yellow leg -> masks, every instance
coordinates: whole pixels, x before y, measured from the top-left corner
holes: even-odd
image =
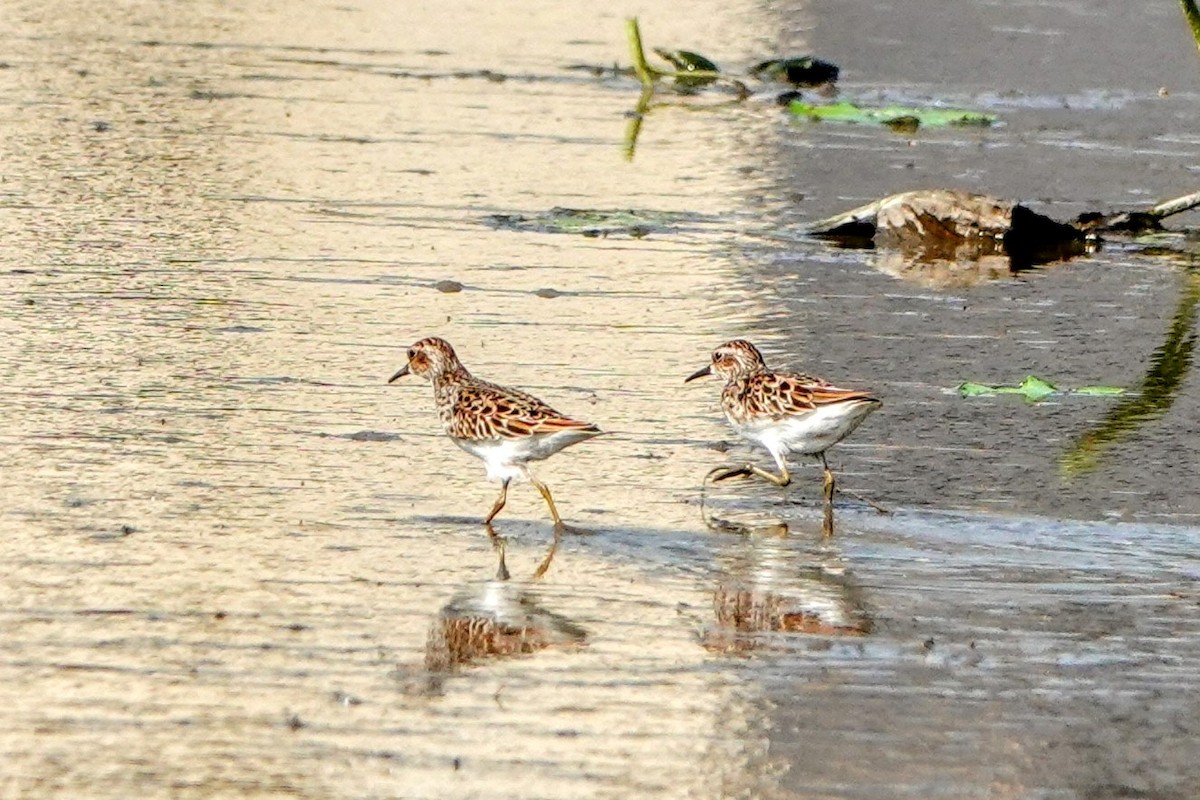
[[[504,507],[506,503],[507,493],[510,480],[507,479],[502,482],[502,486],[500,494],[483,523],[490,528],[492,521],[496,516]]]
[[[832,536],[834,531],[833,514],[833,502],[836,489],[836,479],[834,474],[827,464],[825,454],[821,452],[820,456],[824,471],[824,483],[823,487],[824,499],[824,507],[823,534],[826,538]]]
[[[530,482],[538,489],[545,501],[549,509],[556,528],[563,525],[562,520],[558,513],[553,499],[549,489],[545,484],[529,476]]]
[[[826,503],[832,505],[836,484],[836,478],[829,466],[824,451],[818,454],[824,470],[824,492]]]

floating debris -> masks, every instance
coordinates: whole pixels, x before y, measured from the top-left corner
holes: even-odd
[[[1060,222],[1013,201],[948,189],[931,189],[898,193],[809,225],[807,233],[845,248],[886,249],[874,266],[887,274],[935,288],[962,287],[1013,275],[1017,271],[1086,254],[1100,245],[1101,234],[1133,242],[1147,253],[1171,254],[1188,250],[1187,238],[1161,228],[1162,219],[1200,206],[1200,191],[1165,201],[1145,210],[1085,213],[1072,222]]]
[[[1086,235],[1077,227],[1054,220],[1017,203],[983,195],[943,189],[899,193],[814,223],[807,230],[811,235],[837,241],[844,246],[891,248],[908,252],[924,260],[964,261],[995,255],[1008,255],[1018,267],[1058,260],[1082,253],[1086,248]]]
[[[835,82],[838,78],[840,70],[836,65],[810,56],[779,58],[762,61],[751,68],[750,74],[764,81],[768,80],[800,87],[814,87]]]
[[[681,87],[694,88],[714,83],[721,69],[712,61],[704,56],[688,50],[679,50],[669,51],[659,48],[654,48],[654,52],[673,66],[677,73],[674,78],[676,85]]]

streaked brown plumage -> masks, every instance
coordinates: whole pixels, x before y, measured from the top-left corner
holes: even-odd
[[[556,525],[562,524],[548,487],[530,476],[526,463],[541,460],[569,446],[599,435],[602,431],[594,425],[569,418],[530,394],[476,378],[463,366],[449,343],[435,336],[417,341],[407,351],[408,363],[389,379],[389,383],[411,372],[427,379],[433,384],[436,406],[443,429],[458,446],[484,460],[490,479],[501,482],[502,492],[485,520],[488,525],[505,504],[508,485],[516,477],[528,479],[542,493]]]
[[[722,392],[722,407],[729,420],[736,424],[746,424],[764,416],[778,420],[791,415],[804,414],[823,406],[857,400],[876,400],[868,392],[841,389],[819,378],[801,373],[781,373],[761,371],[749,374],[727,383]]]
[[[869,392],[841,389],[820,378],[800,373],[775,372],[768,369],[758,349],[747,340],[733,340],[718,347],[712,354],[711,363],[687,378],[685,382],[714,373],[726,380],[721,399],[723,411],[734,430],[744,437],[765,447],[771,454],[780,470],[778,476],[752,464],[721,471],[716,480],[754,474],[781,486],[787,486],[791,480],[786,461],[787,455],[792,453],[814,455],[820,458],[825,468],[826,524],[830,530],[834,480],[825,458],[825,451],[848,435],[882,403]]]

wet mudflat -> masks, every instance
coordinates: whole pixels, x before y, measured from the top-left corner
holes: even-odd
[[[1193,190],[1200,166],[1196,54],[1174,7],[1131,9],[1087,2],[885,8],[863,2],[606,9],[570,4],[516,20],[503,5],[412,9],[365,3],[248,9],[62,3],[10,8],[0,94],[6,120],[0,205],[6,313],[0,316],[0,486],[4,581],[0,582],[0,792],[9,797],[246,796],[356,797],[599,796],[1184,798],[1196,783],[1200,594],[1197,385],[1192,366],[1198,281],[1187,260],[1112,245],[1087,258],[1013,275],[998,267],[977,281],[875,252],[834,250],[797,235],[801,224],[899,190],[946,185],[1016,198],[1063,219],[1088,208],[1135,205]],[[834,540],[820,539],[819,470],[802,465],[791,489],[725,483],[700,503],[700,479],[712,465],[752,457],[719,420],[715,384],[681,384],[717,342],[752,337],[772,361],[878,391],[886,406],[831,458],[846,486],[895,509],[888,517],[846,498]],[[843,66],[843,93],[978,107],[1001,116],[1002,127],[918,132],[791,123],[770,100],[704,110],[665,104],[643,119],[632,161],[625,140],[637,85],[568,67],[626,61],[621,20],[635,12],[652,42],[701,49],[729,68],[778,51],[815,52]],[[413,339],[442,334],[479,375],[533,390],[562,410],[613,431],[539,469],[568,519],[593,533],[566,537],[544,581],[527,581],[552,540],[540,498],[518,486],[498,522],[513,580],[496,582],[497,554],[477,522],[495,496],[479,465],[440,436],[426,384],[384,385]],[[656,211],[676,221],[648,235],[571,236],[495,225],[498,215],[534,217],[556,207]],[[1013,383],[1032,372],[1060,386],[1111,385],[1138,390],[1122,397],[959,398],[959,382]]]

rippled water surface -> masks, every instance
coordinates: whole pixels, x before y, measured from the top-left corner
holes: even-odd
[[[915,3],[554,4],[535,11],[509,3],[357,3],[13,3],[5,12],[2,61],[0,394],[0,553],[0,794],[6,797],[341,797],[1186,798],[1195,795],[1200,643],[1200,398],[1192,363],[1200,282],[1187,246],[1159,255],[1126,244],[1034,271],[919,265],[880,251],[833,251],[798,234],[802,224],[893,192],[940,185],[1013,197],[1064,220],[1086,209],[1138,206],[1193,190],[1200,170],[1200,67],[1177,8],[1099,2]],[[763,456],[734,441],[719,417],[716,384],[682,382],[721,340],[752,337],[773,362],[878,391],[885,406],[831,456],[844,487],[891,508],[887,516],[846,495],[832,540],[821,538],[819,470],[799,463],[790,489],[728,481],[701,498],[701,478],[712,465]],[[544,580],[528,580],[553,541],[538,493],[518,485],[497,524],[510,581],[497,579],[499,554],[479,523],[495,496],[478,463],[439,435],[429,386],[412,377],[386,386],[408,343],[431,333],[448,338],[478,375],[525,388],[611,433],[550,460],[539,470],[571,523]],[[636,123],[637,83],[603,68],[628,61],[623,23],[636,13],[648,44],[700,50],[733,71],[769,55],[812,52],[842,65],[842,94],[872,100],[968,105],[1000,115],[999,127],[918,132],[789,122],[766,90],[750,100],[664,97]],[[637,211],[663,222],[632,234],[562,234],[516,224],[557,208]],[[1015,383],[1032,372],[1059,386],[1112,385],[1131,390],[1119,397],[959,398],[960,382]]]

